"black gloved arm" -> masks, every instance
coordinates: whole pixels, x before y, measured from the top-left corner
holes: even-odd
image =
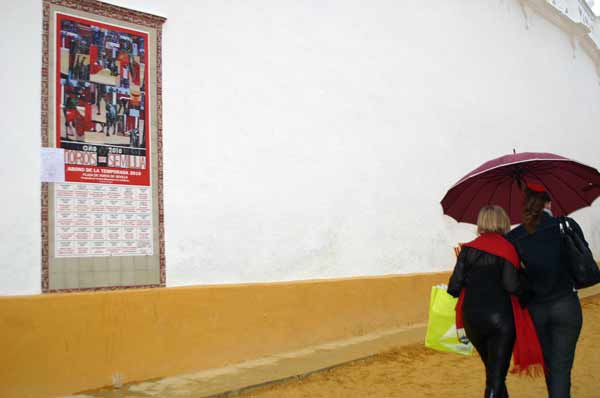
[[[464,287],[466,269],[466,265],[465,261],[466,257],[466,252],[470,249],[463,248],[460,253],[458,257],[452,274],[449,281],[447,291],[450,295],[454,297],[458,297],[462,288]]]

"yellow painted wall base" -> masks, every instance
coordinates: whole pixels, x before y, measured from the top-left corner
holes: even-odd
[[[332,341],[405,326],[426,322],[431,285],[448,282],[449,272],[300,282],[153,289],[11,297],[0,298],[0,398],[53,397],[113,384],[113,377],[124,383],[174,375],[213,368]],[[600,286],[580,292],[582,296],[600,294]]]
[[[115,376],[124,382],[137,381],[218,367],[263,356],[327,342],[426,321],[431,285],[448,282],[449,273],[436,273],[279,283],[131,290],[107,292],[79,293],[0,298],[0,347],[2,354],[0,365],[0,396],[4,398],[48,397],[111,385]]]

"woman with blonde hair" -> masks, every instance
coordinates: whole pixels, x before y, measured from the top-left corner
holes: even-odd
[[[485,206],[479,212],[477,226],[478,238],[463,245],[448,285],[448,293],[459,298],[457,306],[457,329],[464,327],[467,337],[473,344],[484,363],[486,374],[485,398],[503,398],[508,397],[505,381],[510,364],[511,354],[515,353],[513,372],[534,374],[536,369],[543,370],[543,362],[541,350],[534,327],[527,311],[521,308],[518,299],[526,290],[525,282],[519,271],[520,260],[514,247],[504,236],[510,229],[510,222],[505,210],[498,206]]]

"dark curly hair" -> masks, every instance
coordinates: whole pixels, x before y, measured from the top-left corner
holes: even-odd
[[[540,192],[534,191],[526,187],[524,191],[525,197],[522,219],[522,223],[529,234],[533,234],[535,231],[540,220],[546,203],[551,201],[551,199],[547,192]]]

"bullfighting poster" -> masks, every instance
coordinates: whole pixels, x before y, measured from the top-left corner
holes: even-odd
[[[151,129],[148,120],[148,97],[146,93],[152,83],[148,80],[147,33],[109,24],[61,13],[56,13],[56,89],[56,146],[65,149],[65,181],[150,186],[150,154],[149,149]]]

